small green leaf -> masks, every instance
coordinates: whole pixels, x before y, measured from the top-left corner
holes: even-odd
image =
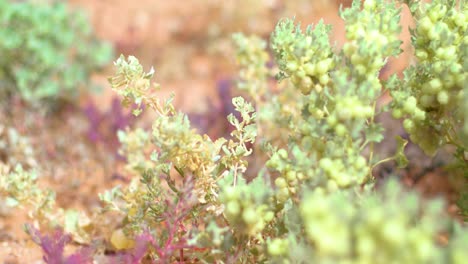
[[[365,134],[366,132],[366,139],[370,142],[381,142],[383,139],[384,138],[382,132],[383,134],[384,129],[381,124],[372,123],[369,127],[367,127]]]
[[[404,153],[405,146],[407,145],[408,141],[404,139],[399,136],[396,137],[397,143],[397,150],[395,155],[394,158],[397,163],[397,167],[399,168],[403,168],[407,166],[408,162],[408,160]]]
[[[270,186],[265,177],[261,174],[259,174],[259,175],[250,182],[249,181],[248,187],[249,193],[250,191],[257,201],[261,201],[263,198],[267,196],[270,190],[271,190],[269,186]]]

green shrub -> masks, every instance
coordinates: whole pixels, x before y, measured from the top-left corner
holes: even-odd
[[[19,164],[13,169],[1,162],[0,163],[0,191],[1,211],[7,211],[15,207],[30,207],[29,215],[40,223],[49,224],[53,219],[52,209],[54,208],[55,200],[55,193],[48,190],[43,190],[37,185],[38,173],[32,170],[24,170]]]
[[[463,1],[459,1],[460,8],[456,9],[456,1],[434,1],[430,3],[418,3],[418,1],[409,1],[411,12],[416,21],[416,26],[411,32],[416,62],[404,71],[404,77],[401,81],[395,77],[390,81],[390,88],[394,99],[392,103],[393,116],[397,118],[404,118],[404,128],[410,135],[412,141],[416,143],[429,155],[434,155],[436,151],[446,144],[453,145],[465,152],[468,148],[466,125],[468,114],[466,110],[467,100],[466,94],[467,90],[466,84],[468,65],[466,58],[468,57],[468,11]]]
[[[80,87],[88,85],[91,72],[106,64],[112,55],[112,49],[108,44],[98,41],[94,36],[90,25],[83,13],[68,10],[67,4],[58,2],[53,4],[39,3],[35,1],[26,1],[14,2],[6,0],[0,0],[0,55],[0,99],[4,100],[16,95],[31,104],[37,104],[44,101],[56,101],[60,99],[71,99],[76,96]]]

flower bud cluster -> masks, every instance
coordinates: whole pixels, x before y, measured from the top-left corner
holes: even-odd
[[[313,30],[310,25],[303,34],[299,26],[295,26],[293,20],[284,20],[279,22],[271,38],[271,46],[278,64],[281,70],[280,77],[290,77],[291,82],[304,94],[309,94],[313,89],[320,90],[329,83],[330,79],[329,73],[335,66],[334,56],[329,42],[328,33],[331,28],[320,21]]]
[[[356,96],[341,96],[336,98],[335,104],[334,111],[329,114],[326,118],[326,122],[334,131],[336,135],[340,137],[344,137],[349,134],[350,134],[349,130],[352,129],[355,122],[353,121],[360,121],[365,120],[373,116],[373,111],[372,106],[363,104],[361,100]],[[313,112],[317,110],[313,108],[308,110]]]
[[[267,251],[270,256],[275,257],[283,257],[288,255],[288,249],[289,244],[287,239],[284,239],[276,238],[267,242]]]
[[[274,182],[278,189],[277,200],[281,203],[297,193],[297,182],[301,182],[301,178],[328,189],[346,188],[362,183],[368,176],[370,168],[369,162],[360,154],[362,147],[355,142],[378,142],[380,130],[373,122],[375,111],[374,103],[382,90],[378,74],[388,56],[396,55],[400,52],[398,34],[400,30],[398,10],[395,4],[379,0],[360,3],[356,2],[341,14],[346,23],[348,41],[340,54],[333,54],[327,35],[328,29],[320,23],[313,29],[309,27],[304,34],[291,20],[281,21],[277,26],[271,38],[272,48],[281,70],[280,75],[289,77],[294,86],[308,96],[299,118],[289,119],[297,134],[290,136],[289,147],[293,158],[281,157],[281,150],[268,161],[267,167],[279,172],[279,176]],[[296,156],[293,152],[295,147],[301,148],[303,155]],[[337,141],[343,142],[339,147]],[[317,50],[323,51],[318,55]],[[368,133],[371,137],[367,138]]]
[[[366,158],[360,155],[352,155],[353,150],[348,150],[348,154],[344,157],[332,158],[327,157],[323,158],[319,161],[319,166],[323,171],[329,181],[327,185],[328,189],[335,190],[339,187],[340,188],[344,188],[357,185],[362,183],[366,176],[369,172],[369,167]]]
[[[263,95],[267,92],[267,79],[269,74],[266,66],[269,56],[265,49],[267,45],[265,41],[256,36],[250,36],[248,37],[240,33],[237,33],[232,36],[236,49],[236,56],[240,69],[239,74],[240,80],[237,84],[237,87],[241,90],[246,90],[257,103]]]
[[[351,246],[349,242],[351,239],[351,233],[348,227],[345,223],[350,222],[356,212],[353,207],[342,207],[342,201],[340,195],[329,196],[320,189],[318,189],[313,192],[306,195],[303,200],[300,208],[306,234],[309,241],[315,245],[318,256],[337,255],[345,255],[350,252]],[[332,214],[330,210],[335,211]],[[340,208],[339,212],[336,208]]]
[[[436,260],[443,261],[444,254],[435,239],[439,231],[447,227],[442,205],[439,201],[422,202],[416,194],[403,192],[398,183],[394,181],[387,184],[381,193],[367,193],[354,204],[347,202],[354,195],[350,192],[326,194],[319,189],[306,194],[301,204],[300,210],[307,237],[315,252],[314,257],[323,261],[329,260],[335,262],[346,259],[346,263],[373,263],[376,259],[383,260],[390,260],[400,263],[425,263]],[[414,222],[415,218],[421,216],[422,221]]]
[[[267,161],[266,166],[271,169],[279,172],[279,176],[275,179],[274,184],[277,189],[276,193],[276,197],[277,201],[281,204],[285,203],[290,197],[297,194],[301,185],[300,184],[308,175],[302,172],[299,166],[294,166],[293,162],[288,158],[288,152],[284,149],[280,149],[275,153],[273,154],[271,158]]]
[[[298,182],[304,178],[304,174],[300,172],[296,172],[295,170],[290,169],[286,172],[281,174],[280,177],[276,178],[274,183],[278,190],[276,197],[279,202],[283,203],[288,199],[290,195],[295,195],[297,192],[299,187]]]
[[[399,46],[401,42],[398,38],[398,34],[400,30],[398,10],[394,3],[387,3],[382,0],[367,0],[362,4],[353,4],[352,7],[341,12],[342,17],[346,23],[346,35],[348,42],[343,45],[343,52],[348,62],[352,65],[351,70],[352,75],[362,80],[367,80],[373,83],[373,89],[379,91],[381,87],[378,81],[378,73],[385,63],[386,58],[393,55],[397,55],[400,51]]]
[[[254,236],[261,232],[269,222],[273,220],[274,216],[274,212],[268,208],[270,207],[262,201],[263,196],[260,200],[255,196],[254,192],[260,190],[252,190],[250,185],[240,185],[235,187],[232,186],[228,186],[223,189],[220,196],[220,200],[224,206],[224,214],[230,225],[240,232],[246,235]]]
[[[465,60],[468,55],[468,35],[466,34],[468,26],[468,8],[463,4],[459,9],[445,1],[438,0],[430,3],[413,4],[413,14],[416,20],[416,26],[412,33],[413,44],[417,61],[416,65],[407,69],[405,73],[405,78],[395,86],[390,86],[394,100],[392,104],[394,118],[404,118],[404,128],[410,134],[411,140],[418,144],[426,153],[432,155],[442,146],[447,143],[453,143],[458,144],[456,137],[453,132],[465,118],[466,113],[457,110],[458,106],[465,104],[463,90],[466,85],[467,72]]]

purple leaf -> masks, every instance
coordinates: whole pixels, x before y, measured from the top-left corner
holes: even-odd
[[[98,111],[95,105],[91,102],[86,107],[83,112],[87,118],[89,123],[89,128],[87,132],[87,135],[90,141],[95,142],[99,142],[97,141],[101,140],[101,136],[99,132],[99,127],[101,123],[103,118],[102,114]]]
[[[47,235],[42,236],[38,229],[37,229],[31,225],[27,224],[25,226],[25,230],[30,236],[32,240],[42,248],[43,254],[43,259],[46,263],[51,264],[81,264],[92,263],[92,256],[93,250],[90,248],[84,248],[73,254],[67,257],[64,256],[64,249],[66,244],[70,243],[72,239],[70,235],[66,234],[59,228],[56,229],[51,237]]]
[[[92,259],[93,251],[95,251],[91,248],[87,247],[79,250],[78,252],[71,255],[66,258],[65,263],[68,264],[77,264],[92,263]]]
[[[118,148],[119,143],[116,135],[118,130],[122,130],[131,125],[136,119],[131,113],[131,109],[128,111],[124,110],[120,102],[120,98],[114,97],[109,110],[103,112],[99,110],[93,102],[91,102],[84,108],[83,112],[87,119],[89,124],[88,130],[86,134],[89,140],[95,143],[101,142],[114,151]]]

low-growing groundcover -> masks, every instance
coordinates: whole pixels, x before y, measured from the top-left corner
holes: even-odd
[[[340,12],[345,21],[347,43],[340,49],[332,45],[327,37],[331,27],[322,22],[303,30],[293,19],[280,20],[268,43],[257,37],[238,34],[233,37],[240,69],[237,86],[246,96],[231,99],[237,114],[226,117],[233,128],[229,137],[215,139],[200,134],[192,128],[188,116],[176,109],[172,102],[173,96],[163,99],[153,95],[159,84],[150,82],[155,71],[146,72],[135,57],[120,57],[115,63],[116,73],[108,80],[125,105],[136,104],[135,115],[150,111],[156,116],[150,131],[140,128],[117,132],[121,145],[120,154],[126,158],[126,170],[134,176],[128,186],[114,188],[99,195],[104,206],[93,215],[65,213],[53,205],[53,194],[36,186],[36,176],[33,171],[1,166],[1,195],[12,205],[30,202],[35,223],[25,226],[33,241],[41,246],[47,263],[175,263],[465,263],[468,258],[468,231],[465,225],[468,205],[460,198],[460,219],[456,221],[445,213],[443,200],[422,199],[416,192],[406,189],[394,178],[381,182],[373,174],[377,165],[390,161],[402,168],[409,164],[403,152],[407,141],[402,138],[383,138],[383,126],[376,122],[376,116],[390,110],[395,118],[401,118],[410,139],[431,156],[446,146],[453,155],[448,171],[461,179],[460,197],[466,196],[468,131],[466,70],[468,11],[464,1],[436,0],[432,2],[366,0],[353,2],[352,6]],[[379,79],[379,73],[389,57],[400,55],[399,16],[402,3],[408,5],[415,22],[412,35],[415,58],[402,77],[394,76],[385,81]],[[388,157],[378,157],[374,145],[384,140],[394,141],[397,152]],[[377,107],[377,100],[385,90],[390,90],[393,100],[389,106]],[[86,246],[72,254],[64,254],[64,246],[73,240]],[[119,222],[113,230],[105,230],[109,218]],[[277,67],[267,67],[270,58],[268,46]],[[44,229],[58,227],[49,235],[38,231]],[[270,80],[274,75],[279,82],[273,89]]]

